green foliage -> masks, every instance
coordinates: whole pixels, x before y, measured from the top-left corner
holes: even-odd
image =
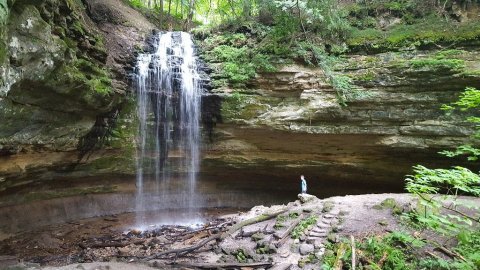
[[[417,165],[414,169],[415,174],[407,178],[406,190],[417,196],[418,200],[417,208],[405,216],[415,224],[426,229],[432,230],[449,237],[457,237],[458,245],[454,248],[458,255],[452,261],[436,258],[421,261],[418,266],[424,269],[472,269],[480,269],[480,233],[476,227],[480,221],[480,207],[474,204],[470,204],[458,198],[459,195],[468,195],[480,197],[480,175],[462,167],[455,167],[451,169],[429,169],[423,166]],[[473,88],[468,88],[457,101],[449,105],[444,105],[443,109],[450,112],[456,109],[464,111],[477,110],[480,103],[480,94],[478,90]],[[446,156],[455,156],[463,154],[470,154],[470,160],[476,160],[479,154],[479,150],[469,145],[459,146],[456,151],[443,151]],[[443,51],[437,54],[437,58],[443,59],[449,56],[463,53],[459,51]],[[471,121],[475,123],[478,119],[474,117]]]
[[[447,209],[456,209],[461,206],[467,208],[471,207],[456,198],[459,194],[480,196],[480,186],[477,185],[480,183],[480,176],[465,168],[460,167],[456,167],[452,169],[429,169],[422,166],[418,165],[414,167],[415,175],[408,177],[406,187],[407,191],[418,196],[418,206],[417,210],[409,214],[409,218],[418,224],[425,227],[433,229],[443,234],[447,235],[456,234],[463,230],[468,229],[472,224],[473,217],[462,215],[445,214],[442,210]],[[446,207],[444,204],[448,197],[436,195],[430,195],[439,193],[443,192],[447,195],[453,195],[454,197],[448,199],[452,201],[450,206]]]
[[[104,95],[110,93],[111,89],[111,82],[110,75],[108,71],[97,66],[90,61],[79,59],[75,64],[76,69],[81,72],[82,75],[77,74],[73,76],[79,76],[81,80],[82,80],[89,86],[91,90],[97,93]]]
[[[472,87],[467,87],[464,93],[463,92],[457,102],[452,103],[453,107],[446,108],[449,109],[454,109],[455,107],[463,111],[465,111],[477,108],[480,106],[480,90],[478,90]]]
[[[231,254],[234,255],[236,259],[239,263],[247,263],[249,258],[250,258],[246,252],[242,249],[237,249],[236,251]]]
[[[393,270],[398,270],[417,269],[418,262],[413,253],[413,248],[420,248],[424,246],[424,242],[415,238],[408,233],[395,231],[382,237],[380,236],[369,237],[355,243],[357,250],[357,257],[361,265],[360,269]],[[338,252],[342,247],[347,249],[341,258],[346,269],[351,269],[351,262],[352,252],[349,240],[343,239],[340,243],[334,244],[327,244],[327,250],[323,259],[323,269],[334,269],[334,264],[338,256]]]
[[[455,109],[465,112],[471,112],[476,113],[480,105],[480,90],[471,87],[467,87],[465,91],[461,94],[458,100],[449,105],[443,105],[441,108],[451,114]],[[467,156],[468,160],[473,161],[477,161],[480,156],[480,149],[470,144],[458,146],[455,150],[451,151],[442,151],[441,154],[450,157],[463,156]],[[476,130],[475,134],[473,136],[474,139],[480,139],[480,118],[475,116],[467,117],[467,121],[475,124]]]
[[[140,0],[130,0],[129,2],[131,6],[135,7],[136,8],[142,8],[146,7],[146,3],[144,1]]]
[[[303,220],[292,230],[291,235],[293,239],[298,239],[300,236],[305,230],[305,229],[311,225],[317,224],[316,223],[318,219],[318,216],[313,215]]]
[[[368,237],[355,242],[358,265],[358,269],[397,270],[421,269],[428,270],[473,270],[478,269],[480,261],[480,232],[476,231],[463,233],[458,236],[458,244],[453,250],[465,260],[457,257],[451,260],[436,258],[427,258],[418,256],[419,252],[431,244],[427,241],[419,239],[406,232],[395,231],[383,236],[378,236]],[[341,243],[333,244],[327,242],[325,256],[324,254],[322,269],[334,269],[334,265],[337,259],[339,250],[346,250],[340,258],[344,266],[344,269],[352,269],[351,264],[352,251],[350,241],[346,239],[342,239]]]
[[[472,172],[468,169],[461,167],[455,167],[452,169],[429,169],[420,165],[414,166],[415,175],[409,176],[406,180],[406,188],[408,192],[415,194],[427,194],[425,193],[433,194],[438,193],[443,189],[445,190],[447,195],[470,194],[468,195],[480,196],[480,187],[477,186],[480,181],[480,176],[477,174]]]
[[[395,50],[404,47],[430,48],[438,44],[451,44],[477,40],[480,36],[480,30],[478,27],[478,21],[473,21],[462,23],[456,23],[446,20],[442,17],[434,16],[430,16],[411,25],[407,24],[401,24],[395,25],[387,29],[383,30],[376,28],[371,28],[361,29],[357,28],[353,30],[351,35],[346,42],[354,51],[362,50],[366,50],[370,52],[381,52]]]
[[[456,258],[452,265],[454,269],[462,269],[469,270],[480,269],[480,231],[473,231],[461,232],[458,236],[458,241],[459,241],[458,245],[455,249],[456,252],[466,259],[465,261],[460,259]]]
[[[209,36],[204,40],[202,44],[205,51],[205,60],[212,63],[219,63],[219,66],[217,70],[217,76],[226,81],[228,85],[241,88],[259,72],[268,72],[277,70],[271,62],[270,56],[260,52],[251,44],[247,44],[247,38],[245,34],[239,33],[230,34]]]
[[[410,67],[414,69],[424,69],[435,70],[444,69],[457,70],[461,70],[466,67],[465,66],[465,62],[463,60],[457,59],[437,59],[428,58],[424,59],[414,59],[409,61]]]

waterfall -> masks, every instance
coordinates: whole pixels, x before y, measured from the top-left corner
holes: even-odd
[[[154,204],[162,204],[172,186],[182,190],[177,197],[181,207],[190,210],[200,205],[196,190],[196,174],[199,168],[200,120],[200,106],[202,90],[198,64],[193,42],[189,34],[182,32],[157,33],[153,38],[153,52],[138,55],[136,71],[137,105],[139,124],[137,155],[136,203],[137,225],[145,225],[145,211],[161,207]]]

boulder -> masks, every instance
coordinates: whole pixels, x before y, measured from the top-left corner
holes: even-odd
[[[299,248],[299,251],[301,255],[307,255],[313,252],[314,250],[314,245],[312,244],[307,244],[303,243],[305,244],[301,244]]]
[[[316,196],[308,194],[298,194],[298,198],[299,198],[302,204],[304,204],[311,201],[318,199]]]

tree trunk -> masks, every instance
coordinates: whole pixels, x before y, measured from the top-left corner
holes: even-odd
[[[195,8],[195,0],[190,0],[188,10],[188,14],[186,23],[185,27],[185,31],[189,31],[193,26],[193,19]]]

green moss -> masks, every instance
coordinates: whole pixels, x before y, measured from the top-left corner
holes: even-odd
[[[373,81],[375,79],[376,75],[375,73],[369,70],[366,70],[368,71],[363,73],[351,75],[350,77],[354,80],[356,81],[367,82]]]
[[[298,261],[298,266],[301,268],[305,267],[308,264],[314,264],[319,262],[319,258],[313,253],[311,253],[306,256],[302,258]]]
[[[456,23],[444,20],[443,18],[432,16],[422,21],[412,25],[403,24],[394,26],[384,31],[371,28],[362,30],[357,28],[346,42],[352,50],[365,50],[375,52],[385,51],[398,49],[404,47],[408,47],[413,46],[423,48],[440,44],[450,44],[468,42],[480,39],[480,27],[478,27],[478,21],[472,21],[464,23]]]
[[[327,213],[334,209],[334,203],[330,201],[325,201],[327,202],[324,202],[322,210],[322,213]]]
[[[111,80],[109,72],[90,61],[83,59],[79,59],[71,63],[65,64],[53,75],[52,81],[53,87],[57,83],[70,85],[72,87],[84,86],[91,93],[106,95],[111,92]],[[67,88],[63,90],[67,90]]]
[[[102,172],[109,173],[113,172],[123,174],[134,174],[136,170],[134,158],[134,152],[128,153],[130,151],[123,151],[117,156],[110,156],[97,159],[87,164],[82,165],[78,166],[78,170],[81,171],[93,172],[98,173]]]
[[[72,23],[71,28],[73,31],[77,32],[77,34],[85,35],[85,31],[84,27],[80,21],[76,20]]]
[[[464,68],[465,68],[465,63],[463,60],[457,59],[441,59],[427,58],[425,59],[415,59],[408,61],[409,66],[414,69],[423,69],[436,70],[441,69],[460,70]]]
[[[6,44],[3,41],[1,33],[0,34],[0,65],[2,65],[7,58],[7,54],[8,52]]]
[[[317,220],[318,220],[318,216],[313,215],[303,220],[292,230],[291,235],[293,239],[298,239],[302,233],[306,230],[306,228],[312,225],[316,224]]]
[[[393,213],[397,215],[401,214],[403,211],[401,206],[392,198],[387,198],[379,204],[372,207],[375,209],[379,210],[388,209],[392,210]]]
[[[436,53],[435,56],[436,59],[441,59],[450,58],[461,55],[467,52],[464,52],[466,51],[455,49],[450,49],[446,50],[442,50]]]
[[[210,35],[201,42],[201,48],[205,51],[204,56],[205,60],[210,63],[216,63],[217,67],[214,77],[214,87],[228,86],[232,86],[236,88],[245,88],[247,82],[255,77],[258,72],[265,71],[275,71],[276,69],[272,64],[271,55],[261,52],[258,47],[257,41],[249,38],[243,33],[232,33],[226,32],[222,34]]]
[[[241,114],[240,114],[242,107],[244,104],[247,97],[243,94],[239,92],[234,92],[234,93],[230,95],[223,98],[222,103],[221,113],[224,120],[229,119],[234,119],[238,118]]]
[[[398,59],[398,60],[392,62],[394,66],[401,68],[416,70],[438,72],[444,71],[463,72],[466,68],[466,64],[464,60],[460,59],[452,58],[448,58],[459,55],[460,52],[456,51],[451,51],[447,52],[441,51],[431,56],[423,58],[419,58],[419,57],[407,60]]]

